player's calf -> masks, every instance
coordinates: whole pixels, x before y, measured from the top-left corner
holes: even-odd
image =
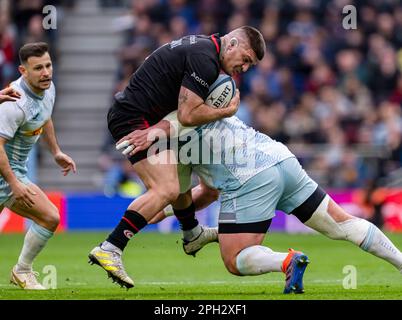
[[[53,213],[46,214],[40,217],[39,219],[42,223],[43,226],[47,229],[53,232],[56,230],[60,222],[60,217],[59,212],[56,208],[56,211],[52,212]]]
[[[364,250],[374,255],[387,261],[396,267],[400,272],[402,269],[402,254],[385,234],[374,225],[368,221],[363,219],[354,217],[347,214],[327,195],[322,201],[313,214],[305,223],[308,226],[332,239],[350,241]]]
[[[288,253],[276,252],[267,247],[259,245],[252,245],[240,251],[235,260],[235,265],[233,265],[230,253],[226,253],[223,247],[222,254],[226,267],[232,274],[239,275],[258,275],[273,272],[282,272],[285,274],[286,278],[284,293],[304,293],[303,278],[305,270],[309,262],[308,257],[301,252],[290,249]]]

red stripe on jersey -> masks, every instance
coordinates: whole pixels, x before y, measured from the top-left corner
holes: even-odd
[[[146,128],[149,128],[150,126],[148,122],[145,118],[143,118],[144,126],[145,124]]]
[[[220,48],[216,39],[214,35],[211,36],[213,43],[214,41],[214,43],[216,47],[217,52],[219,55],[220,51]]]

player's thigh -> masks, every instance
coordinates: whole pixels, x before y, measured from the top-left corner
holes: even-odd
[[[15,202],[10,208],[14,212],[24,217],[29,218],[37,222],[44,222],[54,224],[58,224],[59,218],[59,213],[57,207],[51,202],[43,191],[39,187],[34,184],[29,184],[29,186],[36,194],[32,196],[34,203],[31,207],[27,207]]]
[[[245,225],[250,225],[250,232],[255,232],[254,227],[260,228],[260,224],[264,224],[275,216],[275,210],[282,193],[283,185],[278,170],[276,166],[272,166],[259,173],[250,179],[238,189],[231,191],[222,192],[220,195],[221,206],[219,216],[220,232],[227,233],[225,230],[227,225],[236,232],[237,228],[231,226],[232,224]]]
[[[318,186],[318,185],[314,180],[309,177],[296,158],[289,158],[279,163],[279,168],[284,185],[284,190],[281,198],[278,203],[278,209],[283,211],[287,213],[291,213],[294,209],[298,207],[303,203],[314,193]]]
[[[170,162],[170,161],[165,162],[161,161],[155,163],[148,160],[150,159],[144,159],[140,161],[133,164],[133,168],[134,170],[143,182],[148,189],[156,189],[168,186],[174,185],[177,190],[179,189],[178,175],[177,170],[177,165],[175,161]],[[159,153],[160,159],[170,159],[170,157],[175,157],[174,151],[170,150],[166,150]]]
[[[260,245],[263,241],[266,233],[223,233],[225,234],[219,233],[219,243],[222,260],[223,260],[226,266],[231,264],[235,264],[236,256],[244,249],[256,245]]]
[[[350,215],[334,201],[330,198],[323,189],[321,189],[315,181],[309,177],[296,158],[290,158],[280,163],[283,179],[285,182],[285,188],[282,196],[278,204],[278,209],[296,216],[303,223],[307,221],[313,214],[318,207],[325,201],[325,197],[329,198],[328,205],[326,209],[327,214],[331,216],[336,222],[345,221],[354,217]]]

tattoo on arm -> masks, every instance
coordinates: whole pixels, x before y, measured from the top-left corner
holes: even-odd
[[[179,106],[184,103],[188,100],[188,89],[182,89],[179,94],[178,100],[178,104]]]

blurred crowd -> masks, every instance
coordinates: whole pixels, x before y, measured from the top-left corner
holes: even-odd
[[[19,63],[18,56],[18,50],[24,43],[43,41],[49,44],[52,57],[54,61],[57,60],[56,41],[57,31],[51,29],[47,30],[43,28],[42,22],[44,18],[43,8],[47,5],[54,5],[56,6],[67,0],[0,0],[0,86],[1,88],[7,85],[12,81],[19,77],[18,68]],[[57,68],[57,62],[53,65]]]
[[[349,188],[364,186],[367,182],[386,177],[402,165],[402,118],[401,114],[402,94],[402,7],[397,0],[371,0],[365,1],[337,0],[333,1],[317,0],[135,0],[127,2],[130,8],[127,16],[120,20],[125,37],[125,45],[119,53],[120,68],[115,90],[123,90],[132,74],[149,54],[158,47],[174,39],[190,34],[223,34],[241,25],[252,25],[261,31],[267,43],[266,55],[258,65],[246,73],[235,78],[237,85],[240,89],[242,102],[237,116],[250,125],[287,145],[297,155],[311,176],[326,187]],[[342,8],[348,5],[354,5],[357,10],[357,29],[344,29]]]
[[[261,31],[267,43],[267,51],[263,60],[255,67],[243,75],[236,76],[235,80],[240,89],[242,102],[238,114],[241,119],[258,130],[286,144],[298,157],[311,176],[326,187],[343,188],[361,187],[371,181],[386,177],[402,166],[402,117],[401,113],[402,95],[402,5],[396,0],[196,0],[98,0],[103,7],[127,6],[127,14],[116,22],[124,34],[125,42],[119,53],[120,66],[115,87],[115,92],[123,90],[132,74],[152,51],[171,40],[190,34],[223,34],[241,25],[252,25]],[[22,43],[41,40],[49,42],[54,51],[57,32],[53,30],[44,30],[42,26],[42,8],[47,4],[71,5],[74,1],[64,0],[55,1],[43,0],[0,0],[0,87],[17,78],[17,50]],[[114,192],[116,183],[132,181],[131,171],[113,152],[113,141],[107,138],[99,164],[106,174],[108,188]],[[344,29],[343,22],[347,14],[341,12],[346,5],[354,5],[357,10],[357,29]],[[57,52],[52,52],[53,59],[57,60]]]

